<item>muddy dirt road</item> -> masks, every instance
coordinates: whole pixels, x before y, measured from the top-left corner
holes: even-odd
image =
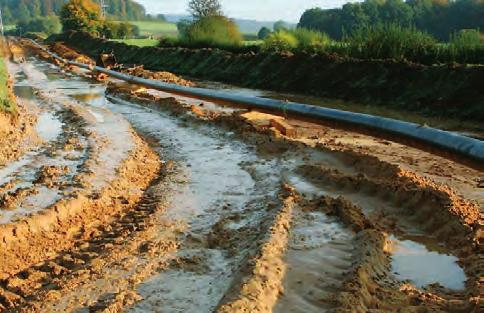
[[[10,71],[15,77],[15,91],[22,107],[29,107],[36,117],[33,129],[39,138],[38,143],[0,169],[0,312],[231,312],[477,312],[479,308],[480,267],[479,232],[484,194],[475,181],[483,175],[479,170],[427,152],[386,140],[326,126],[130,86],[118,81],[101,83],[84,77],[89,73],[74,69],[75,73],[29,55],[25,63],[10,63]]]

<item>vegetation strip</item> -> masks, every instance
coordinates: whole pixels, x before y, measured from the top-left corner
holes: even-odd
[[[393,59],[363,59],[344,57],[332,54],[292,53],[283,52],[239,53],[213,49],[195,49],[179,48],[136,47],[92,37],[88,34],[71,32],[51,39],[64,42],[70,47],[93,58],[104,52],[114,52],[120,64],[143,64],[146,69],[157,71],[169,71],[176,74],[252,88],[294,93],[342,100],[413,112],[429,117],[451,117],[462,120],[480,121],[484,120],[483,92],[479,86],[484,77],[484,67],[464,65],[425,65]]]
[[[278,100],[247,96],[235,95],[229,93],[200,88],[194,88],[174,85],[131,76],[96,66],[89,66],[85,64],[65,60],[57,55],[51,53],[34,41],[31,41],[36,45],[45,51],[49,53],[55,58],[64,63],[103,73],[128,82],[141,85],[160,90],[172,92],[179,94],[186,94],[207,99],[220,100],[271,111],[275,111],[279,113],[291,113],[307,117],[325,120],[328,119],[372,128],[414,139],[442,148],[449,150],[479,161],[484,161],[484,142],[479,140],[456,134],[432,128],[406,122],[364,114],[348,112],[292,102],[286,102]]]

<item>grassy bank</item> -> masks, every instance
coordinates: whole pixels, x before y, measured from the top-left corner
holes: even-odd
[[[8,74],[5,62],[3,56],[0,56],[0,111],[12,112],[16,109],[14,103],[11,98],[10,95],[8,87]]]
[[[150,47],[157,46],[159,42],[159,40],[153,39],[111,39],[111,41],[123,43],[127,45],[132,45],[140,47]]]
[[[214,49],[192,49],[147,47],[141,48],[114,42],[108,42],[79,33],[69,33],[60,38],[72,47],[88,55],[95,56],[102,51],[113,50],[122,64],[144,64],[147,69],[170,71],[179,74],[254,88],[298,93],[352,101],[366,105],[373,105],[412,112],[427,116],[441,118],[450,117],[462,120],[484,121],[484,91],[481,87],[484,76],[484,66],[451,65],[429,66],[393,60],[364,60],[340,57],[332,55],[294,54],[271,52],[249,53],[235,53]]]

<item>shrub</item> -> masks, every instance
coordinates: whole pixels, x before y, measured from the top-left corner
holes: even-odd
[[[479,31],[480,30],[466,29],[467,30],[462,30],[451,35],[449,44],[447,49],[448,51],[448,59],[455,61],[459,61],[462,63],[481,63],[484,55],[484,42]]]
[[[472,49],[480,46],[484,44],[484,42],[479,31],[480,30],[468,29],[464,29],[466,30],[461,30],[451,35],[450,40],[450,44],[454,47],[458,49]]]
[[[296,30],[292,31],[296,38],[298,42],[298,49],[303,51],[310,52],[314,52],[323,51],[325,47],[331,43],[331,40],[327,34],[318,31],[310,30],[303,28],[297,28]]]
[[[243,38],[236,24],[231,20],[223,16],[206,16],[194,22],[188,26],[184,33],[181,34],[181,40],[198,47],[206,46],[206,47],[229,46],[237,46],[241,44]]]
[[[348,37],[345,37],[344,40],[348,46],[347,52],[350,56],[362,58],[395,59],[400,60],[405,59],[409,59],[430,53],[435,48],[437,41],[430,35],[413,28],[408,28],[392,24],[387,25],[382,25],[365,27],[357,29]]]
[[[257,35],[258,39],[263,40],[267,38],[271,33],[271,31],[270,29],[266,27],[262,27],[259,31]]]
[[[281,30],[270,34],[265,40],[261,48],[266,51],[280,52],[283,51],[292,51],[298,47],[298,40],[294,34],[295,33],[285,30]]]
[[[126,22],[116,22],[108,21],[103,24],[102,34],[108,38],[115,39],[122,39],[138,37],[140,33],[139,27],[133,24]]]

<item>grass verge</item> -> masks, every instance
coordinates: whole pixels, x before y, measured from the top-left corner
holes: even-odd
[[[8,79],[9,79],[6,65],[3,56],[0,56],[0,111],[13,112],[15,111],[15,106],[10,96],[8,84]]]
[[[112,39],[111,41],[123,43],[127,45],[131,45],[141,47],[150,47],[157,46],[159,42],[159,40],[153,39]]]

